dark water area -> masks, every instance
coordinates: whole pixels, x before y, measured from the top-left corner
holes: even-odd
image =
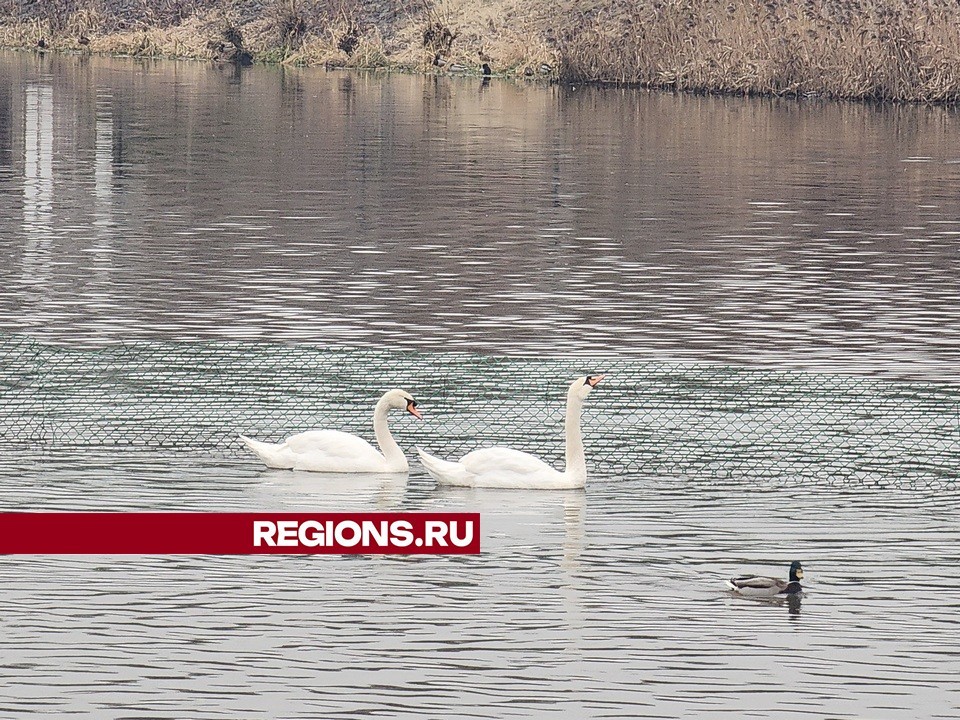
[[[360,75],[312,70],[6,54],[0,63],[7,87],[0,95],[0,247],[7,261],[0,270],[0,329],[62,342],[101,343],[134,338],[222,338],[543,355],[605,351],[652,359],[690,359],[956,380],[958,331],[958,116],[950,108],[704,97],[391,75]]]

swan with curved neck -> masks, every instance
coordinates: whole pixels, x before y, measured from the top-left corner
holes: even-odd
[[[269,468],[305,470],[317,472],[360,473],[400,473],[408,471],[408,462],[403,452],[391,434],[387,424],[388,413],[392,409],[404,409],[419,420],[423,418],[411,394],[395,388],[385,393],[376,404],[373,416],[374,433],[380,452],[361,438],[348,433],[332,430],[312,430],[289,437],[284,442],[276,444],[265,443],[240,435],[241,439]]]
[[[477,450],[466,455],[458,462],[442,461],[417,447],[418,455],[429,474],[441,484],[476,487],[544,489],[560,489],[581,488],[585,485],[587,474],[580,420],[584,400],[605,376],[595,375],[578,378],[571,383],[567,395],[565,424],[566,454],[566,469],[560,472],[533,455],[508,448],[496,447]]]

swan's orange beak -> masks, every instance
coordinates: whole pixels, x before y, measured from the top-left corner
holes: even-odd
[[[417,409],[415,403],[412,401],[408,402],[406,409],[409,413],[421,421],[423,418],[421,412]]]
[[[601,375],[591,376],[587,381],[591,388],[595,388],[599,382],[607,376],[604,374],[599,374]]]

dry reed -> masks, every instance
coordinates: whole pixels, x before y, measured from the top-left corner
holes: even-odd
[[[400,67],[432,72],[477,72],[487,62],[496,74],[558,78],[566,81],[628,84],[690,91],[785,95],[808,95],[910,101],[949,102],[960,99],[960,2],[945,0],[566,0],[566,5],[541,0],[113,0],[0,0],[0,45],[147,55],[166,55],[231,59],[243,53],[262,61],[364,67]]]
[[[560,24],[561,75],[568,81],[616,83],[709,92],[786,95],[820,95],[849,98],[912,101],[956,101],[960,95],[960,4],[943,0],[748,0],[742,3],[725,0],[614,0],[569,10]]]

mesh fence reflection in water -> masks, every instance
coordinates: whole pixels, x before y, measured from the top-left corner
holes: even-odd
[[[420,401],[426,423],[398,413],[390,427],[407,452],[416,444],[447,458],[485,445],[502,444],[536,453],[551,463],[563,464],[563,400],[571,378],[594,371],[609,375],[587,402],[583,422],[589,467],[593,476],[632,473],[811,478],[954,486],[960,471],[960,386],[706,364],[659,363],[623,358],[563,359],[493,357],[462,353],[418,354],[362,349],[224,342],[185,343],[141,342],[85,350],[49,345],[18,335],[0,335],[0,447],[134,446],[156,448],[207,448],[242,453],[239,432],[270,442],[306,429],[329,428],[353,432],[372,441],[371,412],[381,392],[392,387],[406,388]]]

